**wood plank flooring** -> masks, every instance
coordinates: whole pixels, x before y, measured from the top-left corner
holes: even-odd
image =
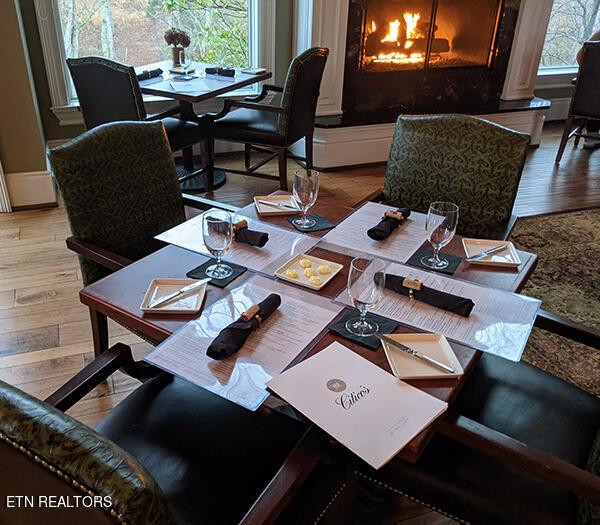
[[[56,209],[24,211],[0,215],[0,379],[41,398],[45,397],[83,367],[92,357],[91,334],[87,309],[80,304],[78,294],[82,282],[76,256],[67,250],[64,240],[69,234],[68,222],[62,206]],[[554,168],[554,158],[562,130],[562,125],[550,124],[545,128],[541,147],[529,153],[514,211],[522,216],[600,206],[600,151],[591,152],[568,147],[560,167]],[[323,172],[320,197],[350,206],[382,185],[385,166]],[[103,417],[138,384],[119,372],[68,412],[88,425],[93,425]],[[213,199],[241,206],[250,202],[253,195],[269,193],[277,188],[277,182],[230,175],[227,184],[214,192]],[[447,519],[424,508],[411,506],[411,511],[385,523],[451,523]],[[148,345],[116,324],[110,323],[111,342],[121,341],[131,346],[139,358],[149,349]],[[218,159],[218,164],[242,166],[240,156]],[[290,161],[289,172],[291,176],[296,166]],[[267,168],[274,173],[275,165]]]

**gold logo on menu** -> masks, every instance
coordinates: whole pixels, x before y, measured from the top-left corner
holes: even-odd
[[[333,392],[340,392],[344,391],[347,387],[346,383],[343,380],[339,379],[330,379],[332,380],[327,381],[326,385],[329,390]]]

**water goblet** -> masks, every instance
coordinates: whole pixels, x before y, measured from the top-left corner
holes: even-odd
[[[459,207],[455,204],[447,202],[435,202],[430,205],[426,220],[426,228],[428,239],[434,250],[433,255],[421,258],[421,263],[427,267],[436,270],[441,270],[445,268],[449,265],[449,261],[439,256],[440,250],[450,242],[454,236],[456,231],[459,215]]]
[[[359,317],[349,319],[346,323],[346,329],[352,334],[362,337],[367,337],[379,331],[379,326],[373,319],[367,319],[367,314],[368,310],[374,308],[382,298],[385,281],[385,263],[380,259],[358,257],[352,260],[348,277],[347,290],[354,306],[361,312]]]
[[[205,212],[202,222],[203,241],[207,249],[216,259],[216,264],[209,266],[205,271],[206,275],[214,279],[225,279],[233,274],[233,270],[229,265],[221,263],[222,258],[231,245],[233,238],[233,219],[231,213],[223,210],[213,210]]]
[[[297,170],[294,175],[293,184],[293,199],[301,211],[301,216],[291,222],[300,229],[307,229],[315,226],[316,222],[315,220],[306,216],[307,211],[316,201],[319,190],[319,172],[311,169]]]

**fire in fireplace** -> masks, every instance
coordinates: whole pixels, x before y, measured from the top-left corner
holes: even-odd
[[[369,0],[363,19],[360,68],[366,71],[391,71],[436,68],[479,66],[489,66],[493,57],[494,46],[503,0]]]

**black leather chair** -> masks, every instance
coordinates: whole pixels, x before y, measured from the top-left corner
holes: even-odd
[[[63,413],[120,367],[133,362],[129,347],[118,343],[91,363],[43,402],[0,381],[0,492],[7,495],[26,495],[34,498],[35,507],[8,508],[3,500],[0,522],[7,525],[36,525],[49,522],[54,525],[91,524],[165,525],[291,523],[277,519],[286,508],[303,524],[314,523],[334,496],[342,469],[319,460],[319,449],[305,423],[268,409],[251,412],[188,382],[162,373],[142,384],[123,401],[93,430]],[[62,498],[71,505],[49,508],[37,503],[41,497]],[[308,491],[311,497],[298,500],[310,485],[317,483],[319,491]]]
[[[600,41],[584,42],[581,63],[575,84],[570,107],[563,134],[556,158],[556,164],[560,163],[568,140],[575,136],[574,147],[578,145],[581,137],[588,136],[584,131],[588,120],[600,120]]]
[[[244,102],[231,99],[225,100],[223,111],[216,115],[211,134],[213,139],[245,143],[245,170],[217,168],[224,171],[263,178],[274,178],[255,171],[274,158],[278,157],[280,189],[287,190],[287,166],[288,148],[300,139],[305,138],[305,159],[307,168],[313,168],[313,136],[315,115],[321,81],[329,51],[325,48],[312,48],[305,51],[295,58],[289,67],[284,87],[265,85],[260,96],[247,98]],[[251,153],[253,149],[269,153],[268,157],[251,166]],[[281,93],[281,99],[276,98],[273,104],[260,104],[270,92]],[[214,146],[212,139],[210,143],[211,151]],[[242,108],[231,112],[235,108]]]
[[[91,56],[79,58],[68,58],[67,63],[72,77],[87,130],[109,122],[126,121],[160,120],[165,127],[172,152],[182,150],[185,169],[188,173],[179,180],[189,179],[193,170],[193,155],[192,146],[197,143],[203,143],[205,155],[207,151],[207,139],[211,120],[207,117],[202,123],[192,122],[173,116],[179,113],[180,108],[176,107],[157,115],[147,116],[137,76],[133,67],[100,57]]]

